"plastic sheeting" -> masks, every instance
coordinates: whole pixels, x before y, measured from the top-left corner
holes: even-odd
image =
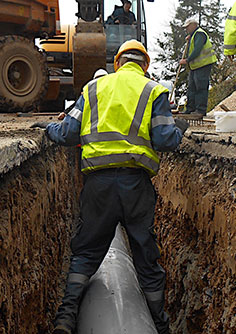
[[[157,334],[155,327],[143,294],[140,288],[132,260],[128,252],[120,225],[118,226],[115,237],[107,254],[97,273],[90,279],[90,283],[83,299],[78,317],[77,334]]]

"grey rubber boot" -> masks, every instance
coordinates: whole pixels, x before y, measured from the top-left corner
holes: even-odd
[[[86,287],[89,279],[87,276],[75,273],[70,273],[68,277],[66,289],[62,300],[62,304],[60,305],[56,314],[55,324],[55,328],[52,334],[72,334],[76,326],[76,321],[79,307],[83,294],[84,290]]]
[[[164,297],[164,292],[160,291],[160,295],[158,299],[155,300],[155,291],[152,297],[152,293],[145,293],[146,298],[147,302],[149,308],[155,325],[158,332],[158,334],[169,334],[169,318],[168,314],[164,311],[164,306],[165,302]]]

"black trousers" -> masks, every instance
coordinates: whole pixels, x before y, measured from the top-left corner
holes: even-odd
[[[77,230],[71,241],[73,265],[71,269],[73,272],[82,274],[90,277],[96,272],[107,252],[115,234],[116,227],[119,222],[125,227],[132,252],[134,264],[137,272],[140,285],[145,292],[150,292],[164,290],[165,282],[165,270],[158,264],[157,260],[160,256],[153,232],[154,215],[156,199],[155,191],[148,175],[143,169],[123,168],[115,168],[97,171],[86,176],[84,187],[82,191],[80,201],[81,215]]]
[[[189,74],[188,90],[187,97],[187,110],[188,112],[192,112],[196,111],[205,115],[207,110],[208,99],[209,81],[212,65],[213,64],[210,64],[203,67],[199,68],[195,70],[191,70]]]

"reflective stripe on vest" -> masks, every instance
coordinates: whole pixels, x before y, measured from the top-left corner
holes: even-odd
[[[122,164],[133,159],[139,164],[136,167],[139,165],[141,167],[148,167],[149,171],[152,170],[156,172],[154,173],[150,173],[150,175],[155,175],[159,168],[159,161],[158,163],[144,155],[141,155],[133,153],[124,153],[120,154],[114,154],[96,157],[83,159],[81,164],[82,170],[88,168],[92,166],[104,166],[105,169],[109,164],[112,168],[112,164],[114,167],[119,166],[116,164],[120,164],[120,166],[131,166],[131,165],[126,164]],[[135,167],[136,166],[134,164],[133,167]]]
[[[82,112],[78,109],[76,107],[74,108],[67,114],[81,122],[82,120]]]
[[[229,20],[236,20],[236,16],[230,15],[228,17]]]
[[[81,140],[83,151],[81,167],[84,173],[103,168],[120,167],[141,167],[146,169],[151,175],[155,175],[159,166],[159,159],[152,147],[148,132],[145,137],[138,135],[147,106],[151,94],[153,89],[158,86],[153,95],[155,100],[162,92],[168,92],[168,90],[151,80],[147,82],[141,76],[140,84],[145,85],[139,97],[136,95],[134,101],[136,108],[131,107],[130,115],[129,113],[130,126],[126,128],[125,133],[117,131],[102,131],[101,124],[98,132],[99,120],[99,109],[97,97],[97,81],[90,82],[85,89],[85,98],[89,103],[87,101],[86,114],[88,115],[84,124],[82,118],[82,128],[86,130],[81,130]],[[151,119],[150,102],[148,112],[146,116],[150,114],[150,125]],[[163,117],[162,122],[168,123],[167,117]],[[99,92],[103,94],[102,85]],[[90,114],[88,114],[88,108],[90,108]],[[107,90],[102,99],[106,96]]]
[[[197,32],[202,32],[206,35],[207,39],[205,44],[204,45],[202,50],[201,51],[199,56],[193,60],[189,62],[190,69],[194,70],[195,69],[211,64],[215,63],[217,60],[213,47],[206,32],[203,29],[199,28],[194,32],[194,33],[191,38],[190,46],[189,51],[189,56],[190,56],[194,49],[194,37]]]
[[[224,49],[232,50],[236,48],[236,44],[234,45],[224,45]]]
[[[160,125],[168,125],[175,124],[174,118],[167,117],[163,116],[157,116],[152,119],[152,128],[153,128]]]

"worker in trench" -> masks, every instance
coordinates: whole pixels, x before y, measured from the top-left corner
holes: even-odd
[[[225,23],[224,42],[224,55],[228,57],[231,62],[233,62],[234,57],[236,54],[236,2],[235,0],[234,4],[231,9]]]
[[[188,65],[190,69],[188,82],[187,103],[185,114],[190,114],[202,117],[206,115],[208,100],[209,80],[212,66],[217,60],[217,59],[208,35],[205,31],[198,26],[198,23],[195,19],[191,18],[186,20],[183,26],[186,30],[188,34],[186,38],[187,42],[189,43],[188,48],[188,57],[180,60],[180,65]]]
[[[154,216],[156,197],[154,188],[151,181],[151,177],[157,174],[160,162],[157,151],[174,151],[181,142],[184,133],[189,125],[185,120],[173,120],[168,99],[168,89],[145,77],[150,61],[149,56],[144,46],[136,40],[130,40],[122,44],[114,60],[115,73],[110,74],[88,83],[84,88],[80,103],[59,123],[49,123],[46,128],[46,135],[57,144],[68,146],[82,144],[81,170],[84,174],[84,185],[80,198],[80,216],[77,229],[71,241],[72,254],[65,292],[64,296],[56,314],[54,334],[72,334],[75,328],[78,311],[82,296],[91,276],[95,274],[105,256],[114,237],[116,228],[119,222],[126,229],[139,282],[145,295],[156,327],[159,334],[169,334],[169,320],[164,308],[165,271],[158,262],[160,254],[153,232]],[[44,128],[45,124],[36,123],[36,126]]]

